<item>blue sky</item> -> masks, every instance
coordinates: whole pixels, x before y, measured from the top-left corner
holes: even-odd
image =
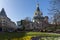
[[[36,11],[36,6],[37,0],[0,0],[0,12],[2,8],[4,8],[8,17],[13,21],[16,22],[20,20],[26,18],[24,17],[28,17],[33,18],[34,14],[35,9]],[[43,16],[47,16],[48,14],[49,2],[49,0],[39,0],[39,5],[40,9],[43,13]]]

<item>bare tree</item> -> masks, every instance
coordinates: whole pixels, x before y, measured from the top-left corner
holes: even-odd
[[[49,12],[53,17],[53,21],[56,25],[59,20],[60,22],[60,3],[59,5],[60,1],[60,0],[51,0],[50,2],[51,8],[49,10],[51,11]]]
[[[58,22],[60,22],[60,0],[50,0],[50,4],[49,13],[49,15],[50,13],[53,18],[53,22],[55,25],[54,30],[58,29],[57,28]]]

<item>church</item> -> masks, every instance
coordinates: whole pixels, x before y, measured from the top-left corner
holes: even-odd
[[[44,17],[42,12],[41,11],[39,7],[39,3],[37,3],[36,7],[36,11],[35,11],[33,19],[34,27],[36,29],[41,30],[45,29],[48,25],[48,16],[46,16]]]
[[[33,20],[32,21],[26,20],[24,19],[23,21],[25,22],[23,22],[25,25],[24,24],[25,30],[29,30],[38,31],[42,30],[49,26],[48,23],[49,25],[48,20],[48,16],[43,16],[43,14],[40,9],[39,7],[39,3],[37,3],[36,7],[36,11],[34,13]],[[19,28],[22,28],[21,21],[18,21],[17,24]]]

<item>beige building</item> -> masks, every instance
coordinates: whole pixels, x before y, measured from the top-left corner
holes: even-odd
[[[11,30],[15,30],[16,28],[16,24],[12,21],[10,21],[12,20],[8,18],[4,9],[3,7],[0,13],[0,25],[2,26],[0,26],[2,29],[2,31]]]

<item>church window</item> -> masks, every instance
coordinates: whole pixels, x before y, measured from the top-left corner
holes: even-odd
[[[37,15],[37,13],[34,14]]]

